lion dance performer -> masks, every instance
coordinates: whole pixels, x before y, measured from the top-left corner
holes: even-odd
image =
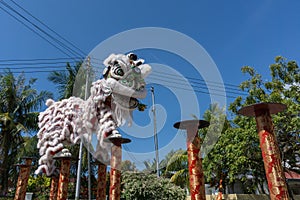
[[[131,53],[127,55],[119,54],[113,54],[104,60],[104,64],[106,67],[103,72],[103,78],[92,83],[89,99],[85,100],[77,97],[72,97],[56,102],[50,99],[45,103],[48,107],[45,111],[40,113],[39,118],[38,146],[40,155],[39,164],[36,174],[43,172],[50,176],[55,172],[55,161],[53,157],[62,153],[64,145],[77,144],[81,139],[92,138],[90,137],[94,132],[97,136],[98,141],[95,153],[102,154],[104,150],[109,149],[109,144],[103,140],[110,137],[122,137],[117,129],[119,126],[124,125],[126,121],[130,124],[132,119],[132,111],[141,105],[137,99],[145,98],[147,92],[145,88],[145,83],[144,78],[151,72],[151,68],[148,64],[144,64],[144,60],[138,59],[136,55]]]

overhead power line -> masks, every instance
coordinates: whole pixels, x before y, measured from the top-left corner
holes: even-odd
[[[0,66],[19,66],[21,65],[25,67],[23,67],[24,69],[26,68],[30,68],[32,67],[27,67],[24,66],[32,65],[38,65],[38,67],[41,67],[41,65],[46,65],[61,64],[66,64],[66,62],[62,62],[62,61],[60,62],[45,62],[29,63],[25,63],[27,62],[21,63],[1,63],[0,61]],[[73,63],[77,61],[72,61],[74,62],[70,62]],[[69,61],[68,63],[70,63]]]
[[[187,89],[189,89],[188,86],[190,86],[190,88],[199,89],[203,89],[209,91],[209,90],[222,93],[226,91],[222,90],[218,87],[212,86],[214,87],[209,87],[209,88],[202,84],[200,85],[194,84],[190,84],[186,82],[178,81],[173,81],[170,79],[160,79],[155,77],[151,77],[151,79],[158,80],[159,80],[161,84],[162,82],[163,84],[167,83],[168,85],[172,84],[174,86],[179,85],[177,86],[183,88],[181,87],[187,86]],[[241,95],[246,95],[246,93],[230,91],[231,90],[227,90],[227,93]],[[213,93],[208,92],[211,94]]]
[[[40,23],[53,33],[61,39],[70,45],[77,50],[78,50],[77,54],[82,54],[82,56],[84,56],[87,54],[84,52],[79,48],[71,42],[70,41],[66,39],[50,27],[39,19],[31,14],[28,10],[25,9],[14,1],[12,0],[10,0],[10,1],[26,13]],[[79,52],[81,53],[78,53]]]
[[[11,66],[28,65],[33,65],[50,64],[71,63],[79,62],[82,61],[82,57],[73,57],[71,58],[42,58],[20,59],[0,59],[0,66],[4,66],[7,65]],[[202,78],[189,76],[173,74],[162,71],[161,71],[154,69],[151,74],[150,76],[153,76],[170,80],[172,80],[176,79],[176,83],[178,78],[183,78],[187,79],[190,83],[199,84],[205,84],[210,83],[211,86],[215,86],[217,87],[224,86],[231,89],[232,90],[240,91],[240,89],[238,85],[210,80],[206,80],[202,79]],[[100,59],[92,58],[91,59],[91,63],[95,65],[92,67],[99,68],[98,64],[99,65],[100,65],[103,70],[104,66]],[[25,70],[28,67],[24,67]]]
[[[36,34],[44,40],[64,54],[69,57],[84,57],[84,55],[75,51],[74,49],[69,47],[65,42],[63,42],[56,37],[53,36],[38,25],[30,20],[15,9],[8,4],[2,0],[0,2],[4,7],[5,5],[6,9],[5,8],[0,6],[0,8],[12,17],[30,30]],[[11,11],[9,13],[8,9],[9,10]],[[51,28],[52,32],[54,31]],[[18,5],[18,7],[22,7],[20,6]],[[27,24],[25,23],[29,23],[29,25]],[[32,26],[34,27],[30,27],[30,25]],[[32,16],[34,15],[29,14]]]
[[[29,26],[13,15],[8,11],[6,10],[0,5],[0,9],[1,9],[9,15],[19,22],[27,28],[36,34],[48,43],[57,49],[64,54],[69,57],[71,57],[71,56],[56,45],[54,44],[45,37],[38,32],[34,30],[34,29]],[[0,3],[3,3],[1,2],[4,0],[0,1]]]
[[[210,83],[211,85],[215,85],[219,87],[223,85],[228,87],[232,87],[237,89],[238,90],[239,90],[239,86],[232,84],[220,82],[218,82],[210,80],[206,80],[199,78],[189,76],[185,76],[183,77],[187,79],[191,82],[198,81],[206,83]],[[180,78],[184,76],[180,75],[172,74],[160,71],[153,71],[154,74],[155,72],[155,76],[164,76],[164,77],[168,76],[170,78]]]
[[[224,94],[222,94],[215,92],[210,92],[207,90],[203,90],[202,88],[202,90],[198,88],[192,88],[192,90],[190,86],[190,88],[184,87],[181,86],[181,87],[174,85],[166,83],[164,83],[163,86],[171,88],[173,88],[181,90],[194,92],[203,94],[212,95],[224,97],[231,98],[236,98],[236,96],[226,95],[226,91],[224,96]],[[147,90],[148,89],[151,87],[147,86]]]
[[[48,73],[53,72],[53,70],[49,71],[51,70],[42,70],[36,71],[37,70],[33,71],[10,71],[13,73],[17,73],[15,74],[22,73],[26,73],[24,74],[33,73]],[[66,70],[54,70],[57,72],[68,71]],[[5,74],[5,72],[0,72],[0,74]]]
[[[0,63],[3,62],[27,62],[42,61],[50,61],[65,60],[75,59],[78,60],[76,59],[80,60],[83,58],[81,57],[71,57],[67,58],[40,58],[24,59],[0,59]]]
[[[16,10],[2,0],[3,1],[0,1],[3,5],[12,11],[24,20],[30,24],[38,30],[47,36],[54,41],[59,45],[65,49],[68,53],[69,56],[69,53],[73,55],[74,56],[79,56],[75,54],[77,53],[73,53],[75,52],[56,38],[52,36],[44,30],[37,25],[31,21],[26,17]]]
[[[77,51],[72,50],[75,52],[79,55],[81,54],[81,56],[85,56],[87,54],[84,52],[79,48],[71,42],[62,36],[46,24],[36,17],[32,15],[29,11],[25,9],[14,1],[13,0],[9,0],[14,4],[26,13],[37,21],[44,26],[53,33],[65,42],[69,44],[71,46],[77,50]]]

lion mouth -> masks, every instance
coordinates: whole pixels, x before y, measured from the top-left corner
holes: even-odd
[[[107,82],[108,86],[112,89],[112,93],[117,95],[120,96],[121,99],[123,95],[124,97],[129,99],[125,101],[128,102],[130,98],[136,99],[134,98],[142,99],[146,97],[147,92],[145,88],[143,87],[139,88],[138,90],[136,89],[130,88],[125,86],[121,84],[116,80],[111,78],[108,78],[106,82]]]
[[[114,103],[123,108],[124,109],[126,109],[133,110],[137,108],[139,104],[139,100],[133,97],[129,97],[124,95],[117,94],[113,94]]]

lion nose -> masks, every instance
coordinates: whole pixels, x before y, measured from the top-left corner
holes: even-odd
[[[145,89],[145,85],[141,85],[143,86],[140,86],[138,90],[144,90]]]

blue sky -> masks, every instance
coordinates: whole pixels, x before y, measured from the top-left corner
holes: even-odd
[[[231,98],[238,96],[237,91],[226,88],[230,84],[234,87],[247,78],[241,73],[240,68],[246,65],[254,66],[267,80],[269,70],[268,66],[274,61],[275,56],[281,55],[291,60],[299,61],[300,43],[300,2],[296,0],[284,1],[277,0],[229,1],[202,1],[173,1],[165,0],[139,1],[135,0],[127,1],[77,1],[39,0],[25,1],[16,0],[17,3],[87,54],[91,52],[102,42],[125,31],[145,27],[158,27],[176,31],[185,35],[200,44],[214,62],[226,89],[226,105],[235,99]],[[187,78],[205,79],[202,85],[206,87],[208,81],[214,82],[214,77],[206,78],[201,77],[190,63],[173,53],[156,49],[146,49],[135,50],[146,62],[155,63],[152,74],[148,80],[155,89],[155,96],[157,105],[158,125],[159,129],[158,136],[161,159],[170,149],[184,148],[185,144],[183,134],[172,127],[173,123],[182,119],[181,106],[178,97],[182,95],[177,93],[188,87],[174,76],[167,76],[171,68],[180,75]],[[0,60],[64,58],[68,57],[20,23],[0,9]],[[132,138],[132,143],[128,144],[124,153],[124,159],[132,159],[141,169],[143,160],[154,158],[153,129],[152,112],[148,110],[142,113],[135,113],[136,122],[141,129],[124,129],[125,132],[135,132],[126,136]],[[198,104],[194,108],[199,110],[199,119],[213,99],[201,88],[202,92],[195,92]],[[40,90],[49,90],[55,93],[54,85],[45,80],[48,73],[26,73],[26,77],[34,77],[39,78],[36,87]],[[10,0],[3,0],[8,4],[32,20],[32,18],[25,13]],[[151,107],[151,95],[149,91],[147,98],[143,101]],[[156,79],[164,79],[170,81],[163,84],[154,84]],[[96,60],[93,65],[100,71],[104,67]],[[179,139],[173,144],[174,136],[180,134]],[[6,67],[2,63],[0,73]],[[24,67],[19,65],[14,65],[10,68]],[[185,105],[193,106],[193,103],[185,102]],[[25,68],[24,71],[38,71],[31,69]],[[170,40],[170,45],[176,42],[178,41]],[[65,64],[56,64],[55,66],[61,67]],[[4,5],[0,4],[2,8],[9,10]],[[222,87],[215,85],[214,90]],[[134,48],[136,41],[131,41]],[[158,64],[169,66],[164,67]],[[168,36],[164,39],[168,41]],[[192,54],[196,52],[186,52]],[[39,70],[44,70],[42,66]]]

